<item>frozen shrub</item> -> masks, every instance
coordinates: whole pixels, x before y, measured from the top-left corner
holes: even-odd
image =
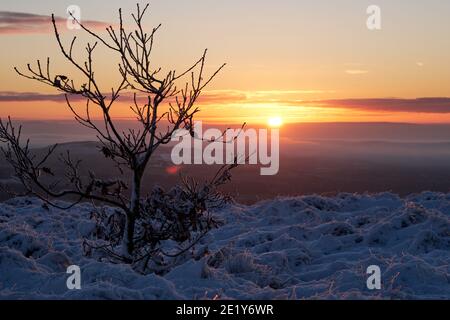
[[[94,233],[111,243],[96,249],[101,249],[115,259],[128,263],[135,263],[162,254],[160,242],[170,240],[183,244],[189,249],[201,235],[216,225],[210,216],[207,206],[216,200],[217,194],[214,188],[230,179],[229,170],[237,165],[237,159],[231,164],[222,167],[212,181],[200,187],[192,182],[167,192],[157,188],[147,199],[142,192],[142,185],[146,169],[158,148],[168,144],[179,130],[184,130],[194,136],[194,117],[199,112],[197,101],[204,90],[226,64],[206,76],[206,51],[186,70],[179,72],[171,69],[164,74],[152,60],[153,39],[159,27],[146,32],[144,18],[149,5],[142,8],[137,4],[137,11],[133,16],[135,30],[130,32],[127,24],[122,24],[123,16],[119,9],[119,25],[107,27],[107,35],[97,33],[81,22],[77,21],[81,29],[96,40],[95,44],[87,43],[84,61],[72,54],[76,38],[67,47],[60,35],[55,16],[52,15],[53,30],[57,44],[68,65],[67,72],[78,69],[83,77],[76,80],[73,74],[51,74],[50,57],[46,62],[46,67],[38,60],[36,65],[27,64],[26,73],[14,68],[20,76],[46,85],[65,95],[68,107],[79,124],[92,130],[98,139],[98,152],[103,155],[106,161],[112,161],[118,170],[108,179],[100,178],[90,170],[84,175],[81,160],[73,159],[69,151],[59,157],[65,172],[55,172],[49,163],[58,145],[51,146],[43,155],[36,155],[30,146],[29,140],[22,141],[20,126],[16,127],[10,118],[0,120],[0,140],[5,158],[12,167],[16,177],[28,194],[32,194],[44,201],[43,207],[50,212],[49,206],[66,210],[85,200],[116,207],[124,218],[111,217],[112,220],[98,224]],[[95,71],[94,54],[97,44],[118,57],[116,73],[120,80],[118,85],[107,93],[99,89],[104,87]],[[120,129],[111,109],[125,92],[134,97],[131,108],[139,129]],[[79,99],[86,102],[86,107],[82,111],[72,106],[70,99]],[[97,112],[104,121],[96,121],[90,116]],[[84,235],[92,234],[90,226],[85,226]],[[70,204],[58,202],[58,199],[69,200]],[[57,177],[58,181],[52,181],[51,177]],[[172,256],[180,253],[168,253]]]
[[[225,262],[225,267],[226,271],[232,274],[235,274],[246,273],[254,271],[256,268],[253,257],[251,253],[247,251],[244,252],[236,254],[238,255],[230,256]]]

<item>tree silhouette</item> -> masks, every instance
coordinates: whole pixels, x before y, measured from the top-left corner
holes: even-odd
[[[10,118],[6,121],[0,121],[0,139],[8,144],[4,151],[7,159],[13,166],[16,174],[27,190],[54,206],[59,206],[52,199],[66,197],[75,197],[70,206],[87,199],[101,202],[121,208],[127,217],[122,238],[123,258],[131,261],[138,242],[136,234],[136,221],[148,215],[148,200],[146,206],[141,194],[142,179],[150,159],[159,146],[169,143],[172,135],[177,129],[186,129],[192,133],[194,115],[200,110],[195,105],[202,91],[226,64],[221,66],[208,77],[204,77],[206,55],[207,51],[190,67],[180,73],[173,70],[161,76],[161,68],[154,67],[151,57],[155,35],[160,26],[156,27],[149,33],[144,32],[143,18],[148,8],[148,4],[142,9],[137,4],[137,12],[131,15],[136,29],[130,32],[125,30],[121,9],[119,9],[119,24],[115,28],[110,26],[106,29],[109,36],[103,37],[78,22],[83,30],[95,39],[95,43],[86,45],[87,59],[80,63],[73,55],[75,36],[68,47],[64,45],[52,14],[52,22],[57,43],[66,61],[78,70],[86,81],[79,87],[70,75],[51,75],[49,57],[45,66],[38,60],[36,66],[27,65],[27,73],[15,68],[16,72],[23,77],[37,81],[56,88],[64,93],[67,104],[77,121],[82,125],[94,130],[101,145],[101,151],[105,157],[115,162],[119,168],[128,168],[132,175],[130,187],[120,177],[110,180],[98,179],[91,171],[88,178],[80,176],[80,161],[73,160],[69,152],[60,157],[66,167],[66,177],[72,188],[60,190],[55,185],[43,183],[43,176],[54,174],[45,164],[50,155],[54,152],[56,146],[51,147],[43,157],[38,159],[30,150],[29,143],[21,144],[21,128],[15,128]],[[118,71],[121,80],[119,85],[111,90],[110,94],[105,94],[96,78],[93,67],[93,53],[99,43],[119,58]],[[133,92],[133,104],[131,108],[140,124],[140,130],[130,129],[124,132],[119,130],[111,114],[111,108],[123,92]],[[195,230],[198,224],[195,215],[201,215],[205,210],[198,210],[201,201],[217,199],[217,195],[211,193],[212,188],[224,182],[229,176],[228,170],[236,165],[222,167],[216,176],[202,192],[207,195],[197,199],[194,216],[190,216],[189,225],[184,231]],[[150,228],[154,245],[158,240],[178,237],[180,230],[172,229],[161,234]],[[86,99],[86,107],[84,112],[77,111],[70,102],[72,96],[80,96]],[[199,189],[195,183],[185,181],[184,196],[195,198]],[[100,109],[103,120],[100,124],[91,117],[91,108]],[[168,127],[161,130],[159,123],[164,120]],[[180,80],[184,85],[180,88],[176,85]],[[161,110],[164,102],[167,106],[166,110]],[[167,206],[166,215],[172,214]],[[143,96],[146,103],[140,102]],[[170,217],[173,221],[180,218]],[[180,241],[187,238],[181,237]]]

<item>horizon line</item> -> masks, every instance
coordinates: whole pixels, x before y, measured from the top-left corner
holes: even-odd
[[[409,125],[450,125],[450,122],[418,122],[384,121],[297,121],[293,122],[285,122],[282,126],[288,126],[302,124],[372,124],[386,124]],[[13,121],[40,122],[72,122],[75,124],[78,122],[73,118],[37,118],[37,119],[17,117],[11,117],[12,122]],[[193,121],[201,121],[207,124],[215,124],[226,125],[224,124],[242,125],[243,121],[233,121],[227,120],[217,121],[209,121],[201,118]],[[138,122],[135,118],[131,117],[114,117],[114,121],[127,122]],[[92,121],[103,121],[103,118],[93,118]],[[266,124],[261,122],[256,122],[253,124]],[[0,119],[8,118],[8,116],[4,117],[0,117]],[[244,121],[247,125],[251,121]]]

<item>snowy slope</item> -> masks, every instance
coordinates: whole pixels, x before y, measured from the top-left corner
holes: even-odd
[[[346,299],[386,298],[391,299],[436,298],[450,299],[450,194],[432,193],[428,192],[402,199],[393,194],[361,195],[343,194],[330,198],[315,196],[276,199],[251,206],[231,205],[217,213],[226,221],[225,225],[211,232],[196,248],[196,258],[184,261],[163,276],[138,274],[128,266],[100,262],[82,255],[81,238],[92,238],[96,230],[95,224],[90,218],[91,204],[81,204],[67,211],[43,208],[41,201],[33,198],[15,198],[0,205],[0,299],[32,298],[37,299],[210,299]],[[82,290],[68,290],[66,286],[66,267],[72,264],[80,265],[82,275]],[[380,266],[382,274],[382,290],[369,291],[366,286],[366,267],[376,264]]]

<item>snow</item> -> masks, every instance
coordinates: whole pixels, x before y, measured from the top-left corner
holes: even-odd
[[[231,204],[214,213],[226,222],[223,226],[210,232],[189,254],[196,258],[179,259],[168,272],[163,275],[137,273],[128,265],[106,262],[83,255],[82,238],[94,239],[99,232],[95,221],[91,220],[92,205],[88,203],[80,204],[66,211],[53,208],[46,209],[40,200],[28,197],[12,199],[0,204],[0,299],[219,299],[450,299],[450,194],[425,192],[403,198],[390,193],[368,195],[340,194],[335,197],[309,196],[273,199],[250,206]],[[371,265],[377,265],[381,268],[382,290],[368,290],[366,268]],[[81,290],[68,290],[66,268],[73,263],[81,267]],[[115,209],[105,207],[104,211],[112,213]]]

